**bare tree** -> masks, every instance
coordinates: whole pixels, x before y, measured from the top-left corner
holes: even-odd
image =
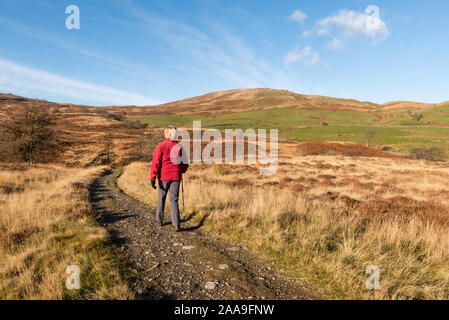
[[[113,143],[112,141],[106,141],[105,144],[105,151],[104,151],[106,159],[106,164],[109,165],[111,164],[111,158],[112,158],[114,154],[112,153]]]
[[[158,144],[163,141],[164,137],[163,133],[155,131],[145,135],[140,138],[134,145],[131,150],[132,156],[135,159],[139,161],[151,161],[154,152]]]
[[[372,127],[368,126],[367,126],[365,131],[364,136],[366,140],[366,146],[368,147],[374,140],[375,136],[377,132]]]
[[[59,134],[55,129],[54,115],[49,112],[47,108],[41,107],[34,107],[28,104],[23,111],[16,111],[7,119],[3,122],[1,134],[1,138],[5,153],[6,161],[25,161],[30,163],[41,162],[47,162],[56,158],[60,152]]]

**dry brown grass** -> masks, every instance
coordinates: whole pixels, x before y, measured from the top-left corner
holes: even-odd
[[[238,166],[227,166],[220,168],[204,166],[193,166],[185,178],[186,215],[194,215],[197,220],[207,217],[203,230],[217,234],[238,243],[247,242],[250,248],[278,264],[279,268],[314,285],[330,298],[395,299],[449,299],[449,240],[447,224],[442,223],[448,216],[448,194],[443,191],[449,187],[447,176],[449,169],[447,165],[406,160],[320,156],[310,156],[302,158],[282,158],[278,173],[274,176],[259,176],[255,168],[251,170]],[[148,164],[134,163],[127,167],[119,182],[120,187],[126,192],[148,203],[155,204],[156,194],[148,184]],[[379,266],[381,274],[381,288],[374,295],[365,288],[365,268],[369,265]]]
[[[0,126],[10,116],[23,113],[29,105],[38,110],[47,109],[53,114],[56,125],[56,130],[60,133],[63,149],[59,158],[55,160],[58,164],[73,167],[88,167],[94,165],[101,165],[106,164],[104,155],[106,146],[110,144],[110,152],[113,156],[112,165],[118,166],[132,162],[134,160],[132,156],[132,146],[146,133],[152,132],[152,130],[146,129],[137,129],[131,128],[124,123],[120,121],[107,117],[106,108],[100,107],[84,106],[68,104],[60,104],[39,100],[16,97],[8,95],[0,94],[0,118]],[[124,110],[120,108],[111,112],[117,114],[123,114]],[[5,161],[10,161],[9,157],[2,160]]]
[[[0,173],[0,299],[124,299],[133,297],[124,280],[124,265],[118,257],[116,252],[107,245],[107,235],[105,230],[97,225],[92,215],[87,192],[87,184],[93,177],[101,172],[102,168],[84,169],[70,169],[53,166],[30,167],[22,166],[17,171],[8,164]],[[65,270],[68,265],[77,265],[81,270],[81,289],[71,291],[65,288],[66,275]]]

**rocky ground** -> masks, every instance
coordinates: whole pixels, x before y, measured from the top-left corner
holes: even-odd
[[[145,299],[315,299],[317,294],[297,280],[275,271],[273,265],[259,258],[247,249],[245,244],[236,247],[225,243],[221,240],[201,233],[201,224],[195,226],[188,218],[182,223],[183,231],[176,234],[168,220],[162,228],[154,219],[155,208],[150,207],[123,193],[117,186],[116,182],[121,173],[120,169],[106,172],[103,176],[95,180],[90,187],[91,200],[101,222],[109,232],[111,241],[123,251],[134,273],[132,284],[138,298]],[[165,219],[169,219],[167,213]]]

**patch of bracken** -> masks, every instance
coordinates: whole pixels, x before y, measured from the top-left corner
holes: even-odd
[[[303,143],[298,146],[298,151],[300,156],[319,155],[328,155],[332,154],[339,155],[352,156],[361,157],[359,156],[368,157],[391,158],[401,159],[405,158],[403,156],[391,154],[386,152],[377,150],[373,148],[367,147],[365,145],[350,143],[345,143],[325,142],[317,141],[315,142],[307,142]]]
[[[336,176],[328,175],[320,175],[317,177],[321,179],[330,180],[337,179],[337,177]]]
[[[362,202],[356,205],[356,209],[360,214],[375,220],[398,219],[402,219],[409,220],[413,218],[417,218],[424,222],[436,222],[445,225],[449,225],[449,208],[435,201],[420,201],[407,197],[398,196],[387,199],[379,199]]]
[[[9,238],[9,242],[13,244],[18,245],[22,243],[27,239],[34,234],[39,232],[41,230],[36,226],[29,226],[18,232],[11,233],[8,238]]]
[[[291,183],[289,186],[289,188],[292,192],[297,193],[306,191],[311,189],[299,183]]]

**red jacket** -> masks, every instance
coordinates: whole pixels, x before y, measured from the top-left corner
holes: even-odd
[[[169,139],[167,139],[158,145],[154,153],[152,161],[151,170],[150,180],[155,180],[157,176],[161,181],[178,181],[182,179],[182,174],[186,172],[188,168],[188,161],[186,157],[183,153],[184,150],[180,144],[176,141],[172,141]],[[181,162],[181,156],[185,160]]]

